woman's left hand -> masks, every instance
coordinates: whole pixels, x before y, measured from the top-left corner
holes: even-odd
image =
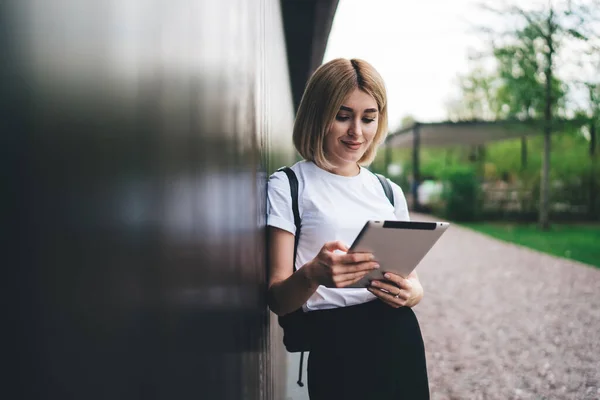
[[[373,280],[368,288],[369,291],[386,303],[394,308],[405,307],[413,307],[419,303],[423,296],[423,289],[415,271],[413,271],[406,279],[396,274],[388,272],[384,275],[387,280]]]

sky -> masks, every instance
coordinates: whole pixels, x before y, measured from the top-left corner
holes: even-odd
[[[445,104],[457,90],[457,77],[459,73],[467,73],[469,65],[467,55],[470,46],[475,46],[482,41],[469,32],[472,28],[469,10],[473,4],[473,0],[422,0],[418,1],[400,0],[340,0],[333,23],[323,62],[339,57],[364,59],[374,66],[383,77],[388,94],[389,124],[391,130],[398,128],[403,117],[409,115],[422,122],[448,119]]]
[[[471,64],[468,57],[470,49],[482,49],[486,47],[486,39],[477,30],[477,26],[493,24],[498,22],[484,20],[487,14],[478,7],[482,0],[339,0],[323,62],[339,57],[364,59],[373,65],[383,77],[388,94],[389,126],[391,130],[399,128],[403,117],[410,115],[420,122],[442,121],[448,118],[445,104],[458,97],[458,75],[468,73]],[[537,0],[513,0],[510,4],[517,4],[526,8],[536,5]]]

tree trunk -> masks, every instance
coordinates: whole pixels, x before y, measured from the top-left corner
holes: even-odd
[[[542,230],[549,230],[549,190],[550,178],[549,180],[550,164],[551,136],[552,126],[552,81],[553,55],[554,51],[552,38],[553,28],[553,13],[551,12],[548,19],[548,34],[546,41],[548,45],[547,60],[545,75],[546,80],[545,85],[544,135],[544,141],[543,158],[541,174],[540,191],[539,218],[539,225]]]
[[[548,208],[549,202],[548,200],[549,196],[549,177],[550,161],[551,139],[551,131],[550,122],[547,120],[544,128],[544,141],[543,156],[541,176],[540,189],[539,221],[540,228],[543,230],[549,230],[549,212]]]
[[[592,219],[597,219],[596,210],[596,163],[597,159],[596,154],[596,123],[597,119],[593,119],[591,123],[590,130],[590,154],[591,160],[590,183],[589,214]]]
[[[521,170],[525,170],[527,166],[527,137],[522,135],[521,140]]]

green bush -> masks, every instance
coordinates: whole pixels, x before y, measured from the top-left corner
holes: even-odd
[[[449,168],[443,173],[444,187],[442,198],[443,203],[442,210],[443,216],[449,220],[458,221],[475,221],[480,213],[481,206],[480,185],[476,173],[473,168],[461,166],[454,166]]]

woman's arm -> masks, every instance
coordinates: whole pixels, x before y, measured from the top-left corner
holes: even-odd
[[[271,310],[278,315],[284,315],[294,311],[301,307],[317,289],[320,284],[328,287],[341,288],[355,283],[370,271],[379,267],[371,253],[335,254],[336,249],[346,253],[349,249],[339,241],[329,242],[324,245],[315,258],[293,273],[294,235],[287,231],[273,227],[268,227],[268,244],[270,271],[268,293],[268,304]]]
[[[271,310],[276,314],[281,316],[294,311],[302,306],[316,290],[318,285],[309,278],[306,273],[308,269],[302,268],[293,273],[294,235],[284,230],[272,227],[267,227],[268,232],[270,273],[269,278],[268,304]]]

